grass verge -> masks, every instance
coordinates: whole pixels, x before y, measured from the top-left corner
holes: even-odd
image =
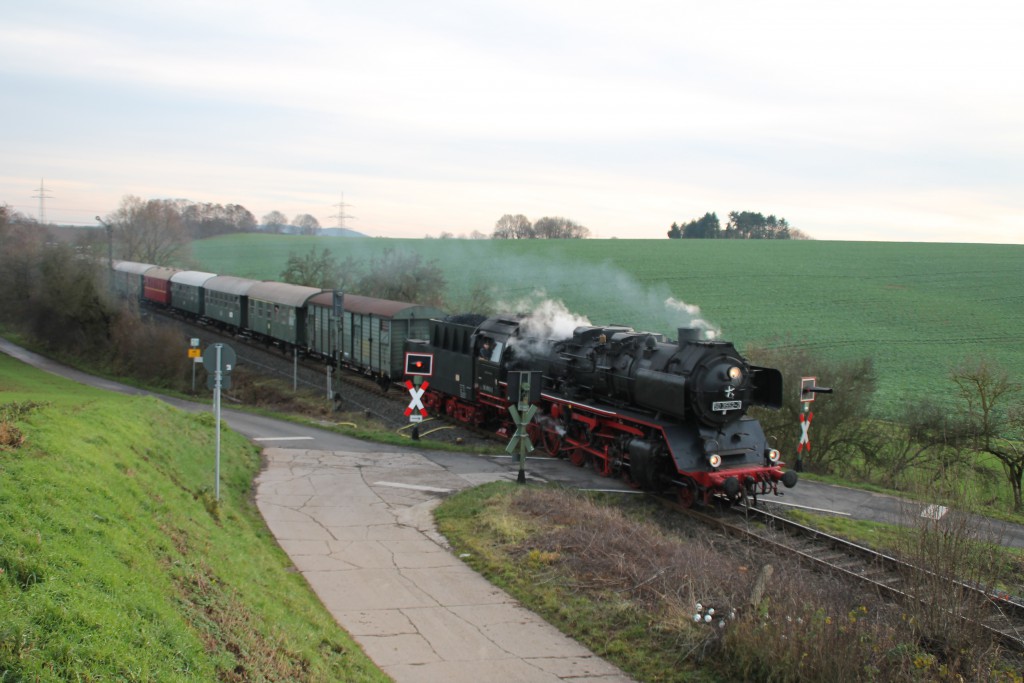
[[[258,451],[236,433],[223,432],[221,499],[213,496],[214,425],[209,414],[187,415],[151,398],[128,397],[94,390],[32,369],[0,355],[0,404],[10,407],[4,421],[22,436],[0,449],[0,681],[59,680],[381,681],[386,679],[330,617],[266,529],[251,497],[251,483],[259,468]]]

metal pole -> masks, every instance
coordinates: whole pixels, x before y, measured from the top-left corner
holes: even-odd
[[[222,343],[215,344],[216,354],[214,401],[216,417],[215,419],[216,427],[216,449],[215,472],[215,498],[219,503],[220,495],[220,468],[221,436],[220,432],[221,410],[220,400],[222,373],[221,357]]]
[[[293,391],[297,391],[298,373],[298,361],[297,350],[293,350]]]
[[[332,373],[332,368],[329,364],[327,367],[327,399],[330,400],[333,398]]]

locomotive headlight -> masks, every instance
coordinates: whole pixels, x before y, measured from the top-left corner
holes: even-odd
[[[769,449],[767,453],[768,458],[770,462],[774,463],[779,461],[780,457],[780,451],[776,449]]]
[[[743,377],[743,372],[741,368],[737,366],[733,366],[729,368],[727,373],[728,379],[734,382],[738,381]]]
[[[708,457],[708,462],[711,467],[717,469],[721,465],[722,459],[720,455],[716,454],[713,454]]]

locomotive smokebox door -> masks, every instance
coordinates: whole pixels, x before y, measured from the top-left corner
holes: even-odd
[[[538,403],[541,399],[542,372],[538,371],[510,371],[507,376],[507,397],[509,401],[516,404],[523,410],[531,404]]]

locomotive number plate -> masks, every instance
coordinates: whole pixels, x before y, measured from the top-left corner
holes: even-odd
[[[737,400],[735,401],[718,401],[712,403],[712,411],[717,412],[719,411],[724,412],[732,410],[738,410],[742,408],[742,401]]]

